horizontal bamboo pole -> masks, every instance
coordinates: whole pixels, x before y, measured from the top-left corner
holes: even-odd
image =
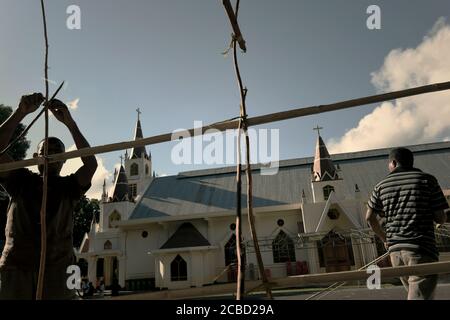
[[[428,93],[450,90],[450,81],[448,82],[438,83],[409,89],[344,101],[330,104],[300,108],[250,118],[246,119],[249,126],[253,126],[301,117],[350,108],[402,98]],[[137,140],[116,143],[71,151],[49,156],[49,162],[54,162],[66,160],[74,158],[99,154],[148,145],[171,141],[172,139],[172,133],[158,135]],[[239,120],[230,120],[207,125],[201,128],[194,128],[187,130],[191,136],[203,135],[207,130],[214,129],[221,131],[238,128]],[[0,164],[0,172],[7,171],[44,163],[43,157],[36,158]]]
[[[145,293],[116,297],[112,299],[125,300],[186,299],[234,293],[236,289],[236,283],[227,283],[196,288],[192,288]],[[271,280],[270,284],[272,288],[284,288],[324,283],[356,281],[365,281],[370,275],[364,270],[359,271],[348,271],[318,274],[313,274],[293,276],[282,278],[276,278]],[[416,275],[445,274],[450,273],[450,260],[443,262],[427,263],[411,266],[405,266],[381,268],[381,281],[404,276]],[[246,281],[245,287],[252,291],[262,285],[260,280]]]

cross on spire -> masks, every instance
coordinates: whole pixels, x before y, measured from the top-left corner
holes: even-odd
[[[120,155],[121,165],[122,167],[123,163],[123,155]]]
[[[138,115],[138,122],[140,119],[140,115],[142,112],[141,113],[140,108],[137,108],[136,111]]]
[[[320,130],[324,129],[322,128],[324,127],[320,127],[317,125],[318,126],[312,129],[316,131],[317,131],[319,136],[320,136]]]

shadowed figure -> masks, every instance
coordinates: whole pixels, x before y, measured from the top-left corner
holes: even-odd
[[[42,201],[43,185],[43,165],[38,165],[39,175],[24,168],[4,172],[0,172],[0,183],[8,193],[10,197],[5,234],[6,241],[0,262],[1,285],[0,294],[0,299],[35,299],[40,258],[41,242],[40,210]],[[43,289],[43,299],[71,299],[75,297],[75,293],[67,287],[67,280],[70,275],[66,273],[67,267],[75,263],[73,247],[73,211],[80,198],[91,187],[91,180],[97,168],[95,156],[81,157],[83,164],[75,173],[64,177],[59,176],[65,161],[49,163],[48,170],[48,195],[46,215],[47,241],[46,264]],[[15,129],[25,116],[36,111],[44,100],[42,93],[23,96],[17,109],[0,127],[0,149],[4,148],[9,142]],[[53,113],[56,119],[65,124],[72,136],[78,149],[90,146],[80,131],[65,104],[55,99],[48,103],[49,110]],[[48,137],[48,155],[65,152],[65,147],[62,141],[54,137]],[[45,140],[39,143],[35,157],[44,155]],[[5,153],[0,159],[0,163],[4,163],[14,161]]]

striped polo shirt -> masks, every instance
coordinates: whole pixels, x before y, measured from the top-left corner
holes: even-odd
[[[398,167],[383,180],[376,185],[369,200],[368,205],[381,216],[386,218],[386,235],[389,251],[394,251],[405,249],[424,251],[437,258],[438,252],[436,245],[434,229],[434,212],[447,209],[448,204],[440,187],[435,177],[416,168],[406,169]]]

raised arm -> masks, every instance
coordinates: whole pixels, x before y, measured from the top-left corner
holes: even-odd
[[[49,108],[58,120],[65,124],[69,130],[74,140],[77,149],[87,148],[91,146],[89,144],[79,129],[76,123],[72,117],[66,105],[62,102],[55,99],[49,102]],[[81,157],[83,165],[76,173],[78,181],[81,186],[88,186],[91,182],[93,176],[97,168],[97,162],[95,156],[88,156],[84,157]]]

